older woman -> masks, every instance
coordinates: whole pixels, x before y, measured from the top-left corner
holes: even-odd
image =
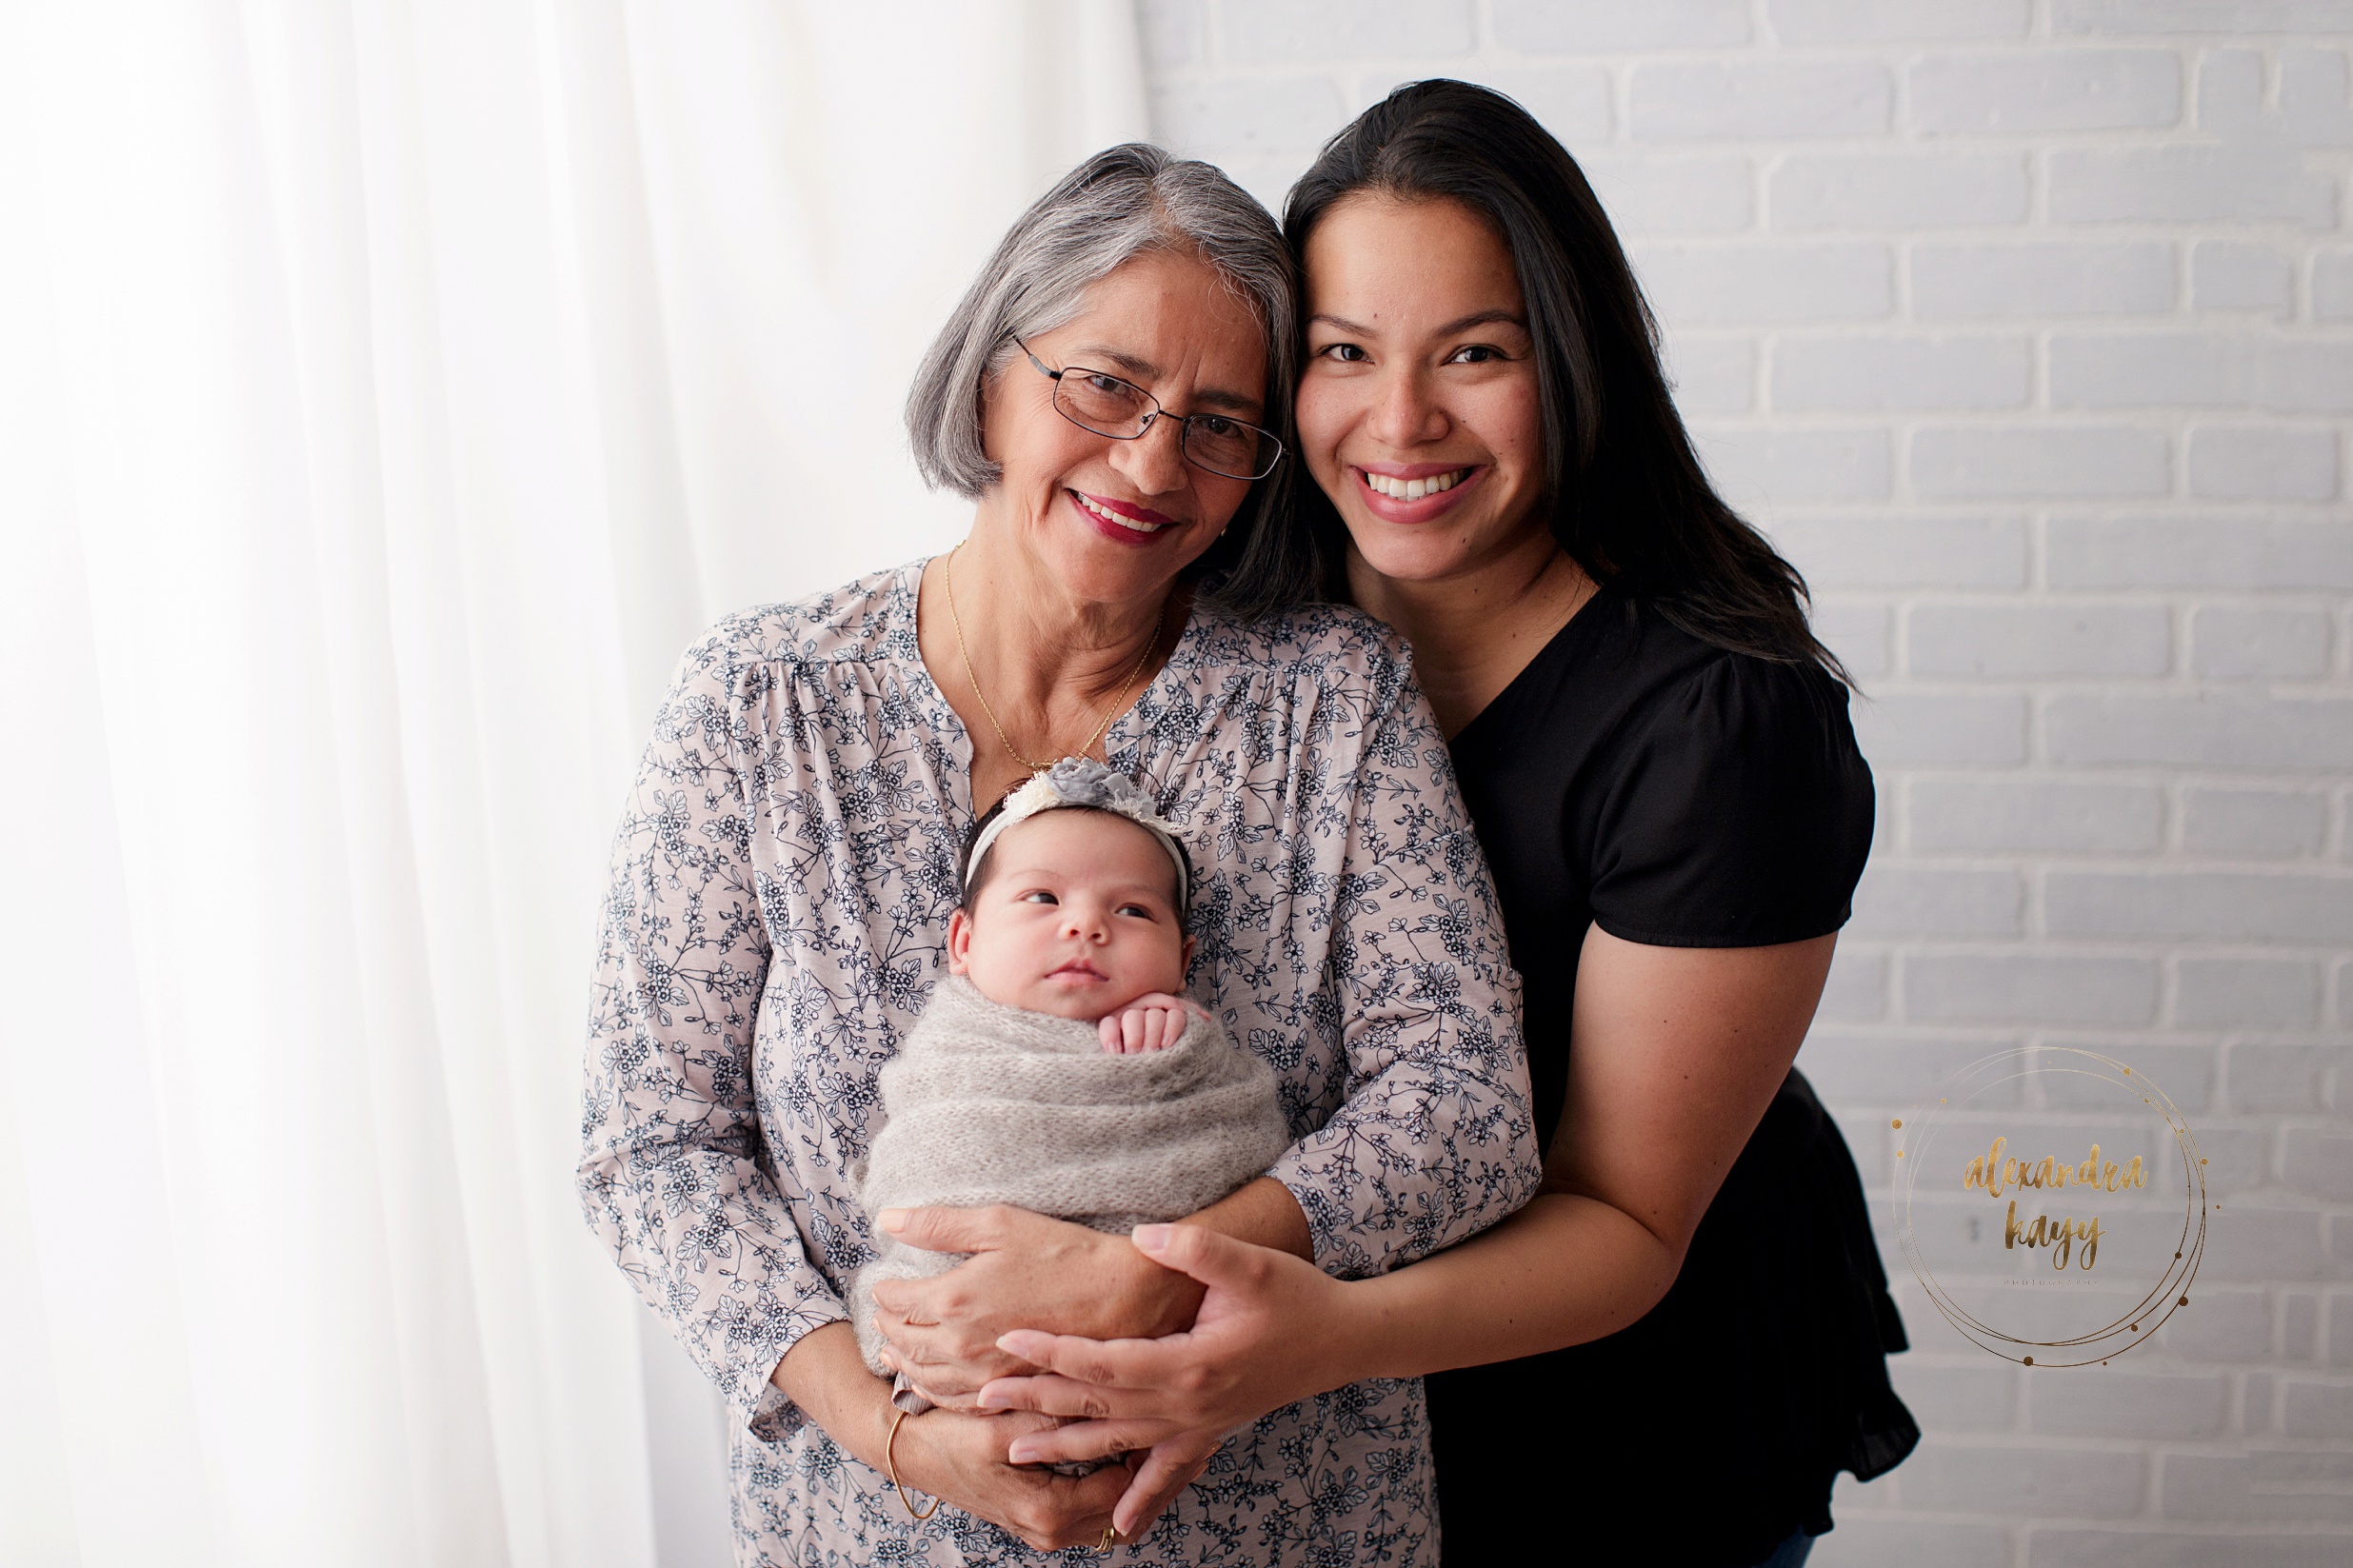
[[[852,1177],[877,1123],[876,1071],[893,1056],[941,968],[958,842],[981,805],[1065,753],[1092,754],[1145,782],[1190,834],[1200,871],[1190,992],[1276,1068],[1294,1144],[1271,1170],[1193,1221],[1356,1276],[1415,1259],[1496,1221],[1528,1196],[1538,1173],[1515,993],[1483,867],[1429,710],[1388,635],[1346,608],[1247,620],[1216,606],[1216,570],[1257,546],[1256,517],[1218,545],[1281,455],[1294,334],[1289,262],[1271,220],[1216,170],[1131,146],[1091,159],[1023,215],[941,334],[908,404],[916,453],[927,475],[977,500],[971,534],[949,555],[729,619],[688,655],[661,709],[618,835],[598,969],[580,1182],[588,1220],[730,1402],[739,1561],[1025,1563],[1035,1549],[1105,1541],[1127,1469],[1067,1478],[1007,1458],[1041,1419],[937,1409],[896,1423],[887,1385],[861,1362],[841,1298],[869,1244]],[[1417,1384],[1366,1381],[1279,1409],[1216,1451],[1172,1444],[1144,1468],[1209,1476],[1180,1498],[1152,1542],[1156,1562],[1303,1562],[1339,1549],[1406,1564],[1434,1561],[1426,1415]],[[947,1399],[978,1387],[953,1370],[1009,1326],[1102,1336],[1162,1332],[1189,1323],[1200,1288],[1115,1238],[1019,1212],[975,1211],[953,1241],[971,1261],[887,1299],[902,1362]]]

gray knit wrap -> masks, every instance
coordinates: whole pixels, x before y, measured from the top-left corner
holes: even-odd
[[[1274,1074],[1266,1063],[1238,1048],[1223,1026],[1192,1015],[1176,1043],[1155,1053],[1113,1054],[1103,1050],[1096,1025],[1000,1004],[984,998],[964,976],[944,976],[898,1057],[881,1069],[879,1081],[886,1123],[875,1137],[859,1181],[859,1198],[869,1218],[886,1208],[1005,1203],[1111,1232],[1190,1215],[1264,1172],[1291,1141],[1278,1104]],[[875,1230],[876,1257],[852,1278],[849,1305],[867,1364],[884,1374],[870,1288],[879,1280],[922,1278],[944,1272],[967,1256],[912,1249]]]

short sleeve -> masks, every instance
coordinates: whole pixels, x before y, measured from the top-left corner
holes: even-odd
[[[1598,764],[1590,901],[1595,923],[1614,937],[1653,946],[1728,947],[1767,945],[1820,937],[1844,925],[1871,844],[1874,808],[1872,777],[1854,742],[1845,689],[1820,669],[1725,653],[1665,687],[1627,721]]]

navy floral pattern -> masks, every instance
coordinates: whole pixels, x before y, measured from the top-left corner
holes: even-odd
[[[731,1403],[734,1522],[742,1563],[996,1565],[1047,1560],[994,1526],[945,1507],[927,1524],[908,1521],[883,1478],[845,1455],[767,1379],[800,1336],[846,1316],[841,1292],[868,1251],[850,1176],[880,1118],[875,1081],[943,972],[957,846],[972,819],[969,739],[922,663],[915,639],[918,563],[812,599],[730,616],[687,655],[658,715],[615,841],[591,1015],[579,1186],[588,1222]],[[1302,1203],[1324,1268],[1349,1277],[1387,1270],[1493,1224],[1526,1200],[1539,1175],[1517,997],[1491,887],[1431,714],[1391,633],[1354,610],[1323,606],[1248,626],[1196,611],[1165,669],[1105,741],[1112,767],[1142,779],[1186,838],[1200,874],[1190,992],[1275,1069],[1295,1144],[1270,1171]],[[1168,1563],[1435,1563],[1434,1499],[1420,1383],[1372,1380],[1301,1402],[1235,1436],[1156,1529],[1149,1559]]]

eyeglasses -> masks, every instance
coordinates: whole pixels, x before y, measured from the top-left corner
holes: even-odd
[[[1255,481],[1271,473],[1283,456],[1283,444],[1269,431],[1229,416],[1217,414],[1170,415],[1151,394],[1128,381],[1106,372],[1074,366],[1059,370],[1048,368],[1017,336],[1014,340],[1035,368],[1054,382],[1053,406],[1062,416],[1089,432],[1119,440],[1140,440],[1163,415],[1180,419],[1182,455],[1196,466],[1218,476]]]

